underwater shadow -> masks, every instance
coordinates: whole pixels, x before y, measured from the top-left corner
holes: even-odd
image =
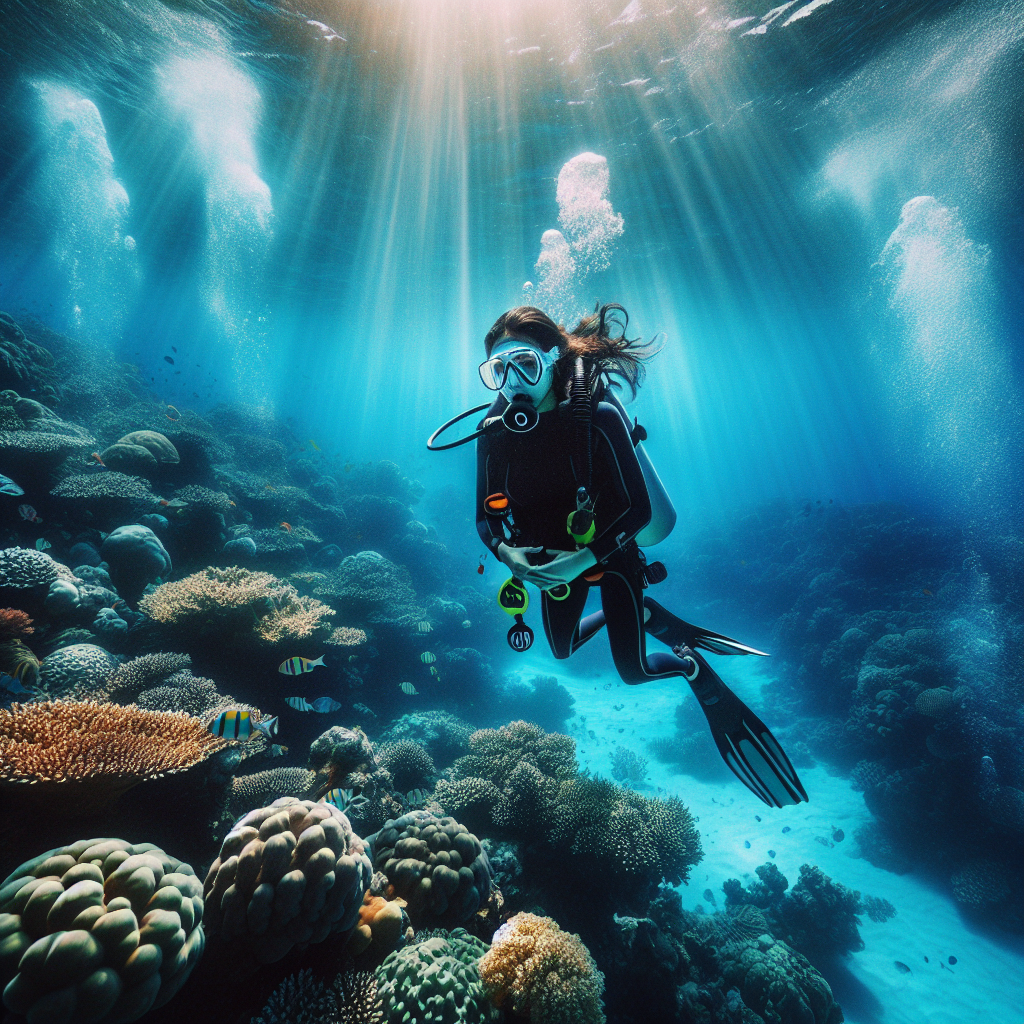
[[[847,962],[837,957],[832,958],[822,958],[814,964],[831,987],[834,999],[840,1004],[847,1019],[856,1021],[860,1024],[882,1024],[884,1009],[883,1005],[867,986],[851,972]]]

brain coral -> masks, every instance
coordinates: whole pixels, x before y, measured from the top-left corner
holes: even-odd
[[[120,667],[119,660],[103,648],[93,644],[82,643],[67,646],[53,652],[44,660],[41,673],[41,686],[51,698],[66,698],[76,700],[103,699],[108,689],[108,682]]]
[[[9,711],[0,709],[0,787],[8,796],[20,792],[38,806],[42,798],[53,797],[66,810],[81,812],[109,802],[128,789],[148,779],[187,770],[226,744],[211,734],[202,723],[187,715],[147,711],[135,707],[70,701],[46,702],[28,705],[14,704]]]
[[[61,579],[78,582],[72,571],[43,552],[30,549],[14,547],[0,550],[0,587],[23,589],[39,587],[48,588],[56,579]]]
[[[605,979],[579,937],[562,931],[553,919],[520,912],[499,928],[493,938],[491,947],[478,965],[486,991],[499,1007],[509,1002],[514,1013],[536,1024],[604,1024],[605,1017],[601,1001]]]
[[[372,872],[363,841],[353,833],[346,817],[333,806],[285,797],[246,815],[230,831],[208,873],[205,885],[208,929],[219,932],[226,941],[244,937],[257,960],[265,964],[281,959],[294,946],[322,942],[330,933],[347,931],[355,925],[364,894],[370,883]]]
[[[371,839],[374,867],[388,878],[390,893],[407,900],[410,917],[415,924],[425,921],[460,923],[471,917],[489,898],[491,883],[491,869],[479,839],[451,817],[439,818],[424,810],[408,812],[395,820],[386,822],[384,828]]]
[[[150,844],[132,845],[120,839],[90,839],[49,851],[20,866],[0,887],[0,985],[5,985],[3,1005],[36,1024],[54,1024],[58,1022],[135,1021],[153,1007],[165,1004],[183,986],[204,947],[202,888],[192,868]]]
[[[427,1024],[432,1021],[447,1024],[480,1024],[499,1020],[499,1013],[484,993],[477,962],[489,950],[486,944],[459,927],[450,933],[436,932],[429,937],[388,955],[376,972],[378,994],[387,1024]]]
[[[827,982],[803,956],[769,934],[763,934],[752,942],[728,944],[721,949],[722,970],[726,985],[739,989],[745,1005],[761,1016],[767,1024],[787,1024],[798,1021],[808,1024],[836,1024],[844,1019]]]

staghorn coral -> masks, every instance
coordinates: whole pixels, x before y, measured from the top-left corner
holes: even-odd
[[[412,811],[386,824],[371,840],[374,868],[387,876],[390,893],[406,899],[413,924],[425,921],[460,923],[466,921],[486,902],[490,892],[491,872],[487,857],[478,838],[451,817],[440,818],[426,811]]]
[[[437,771],[429,754],[423,747],[411,740],[406,739],[390,743],[378,744],[375,754],[378,765],[391,774],[395,788],[403,791],[428,785]]]
[[[103,648],[91,643],[70,644],[53,652],[46,658],[42,668],[40,683],[43,690],[53,699],[90,700],[105,700],[109,689],[109,681],[119,669],[119,660]]]
[[[577,935],[563,932],[553,919],[520,912],[507,922],[494,934],[490,950],[479,961],[479,972],[486,992],[498,1006],[509,1004],[513,1012],[535,1024],[604,1024],[605,1018],[601,999],[604,989],[604,978],[587,949]]]
[[[331,805],[285,797],[247,814],[229,832],[209,871],[204,888],[207,904],[207,927],[227,941],[244,939],[259,963],[271,963],[284,957],[291,948],[324,941],[330,934],[347,931],[355,925],[364,893],[369,886],[372,872],[363,841],[352,832],[348,819]]]
[[[44,552],[24,548],[14,547],[0,550],[0,588],[28,589],[33,588],[47,588],[57,579],[67,580],[75,583],[80,582],[68,567],[56,561]]]
[[[377,991],[387,1024],[426,1024],[443,1021],[447,1024],[483,1024],[499,1020],[499,1011],[487,1000],[476,963],[489,947],[460,928],[449,932],[439,931],[389,955],[376,971]]]
[[[255,630],[256,635],[262,640],[271,644],[277,644],[286,641],[309,638],[321,632],[330,625],[327,620],[335,615],[335,611],[316,599],[299,595],[293,592],[260,621]]]
[[[23,640],[35,632],[31,619],[27,613],[19,609],[5,608],[0,608],[0,643],[15,639]]]
[[[314,773],[305,769],[292,767],[279,767],[247,775],[236,776],[232,779],[229,797],[229,809],[234,818],[255,808],[265,807],[280,797],[293,797],[301,800],[313,798],[316,788],[316,777]]]
[[[678,798],[660,799],[647,797],[607,781],[583,777],[561,784],[553,812],[554,824],[550,841],[567,854],[596,864],[603,875],[610,877],[647,879],[657,882],[663,878],[676,886],[687,879],[691,867],[703,857],[699,836],[692,815]]]
[[[205,726],[188,715],[147,711],[134,707],[71,701],[46,702],[29,705],[14,704],[9,711],[0,709],[0,788],[10,797],[19,792],[37,805],[47,796],[60,801],[63,810],[81,812],[110,802],[128,789],[148,779],[188,770],[225,745],[225,741],[212,736]]]
[[[192,868],[148,843],[133,845],[118,839],[89,839],[49,851],[21,865],[0,887],[0,919],[4,933],[0,984],[5,985],[3,1003],[13,1013],[26,1015],[29,1021],[135,1021],[153,1007],[164,1005],[184,984],[204,949],[202,888]]]

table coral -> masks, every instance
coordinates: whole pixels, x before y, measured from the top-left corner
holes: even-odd
[[[377,989],[387,1024],[427,1024],[438,1020],[448,1024],[482,1024],[500,1019],[497,1011],[485,995],[477,964],[489,947],[460,928],[449,933],[435,932],[422,940],[390,954],[376,971]]]
[[[28,705],[14,704],[9,711],[0,709],[0,787],[9,797],[19,792],[38,807],[46,797],[58,801],[63,810],[80,812],[109,803],[122,793],[145,780],[190,769],[226,743],[212,735],[203,724],[187,715],[147,711],[136,707],[71,701],[46,702]]]
[[[0,985],[5,985],[3,1000],[9,1010],[39,1024],[54,1024],[58,1021],[135,1021],[153,1007],[162,1006],[182,987],[204,949],[202,887],[192,868],[150,844],[132,845],[120,839],[89,839],[49,851],[21,865],[0,887]]]
[[[259,963],[272,963],[284,957],[293,947],[322,942],[332,933],[345,932],[354,927],[365,890],[369,887],[372,871],[363,840],[352,832],[348,819],[331,805],[285,797],[247,814],[228,833],[205,881],[208,929],[219,933],[225,942],[243,938]]]
[[[157,622],[182,627],[201,624],[207,620],[223,625],[233,625],[258,640],[274,644],[287,640],[306,638],[327,627],[327,619],[334,615],[333,610],[316,600],[300,596],[294,588],[270,574],[234,566],[225,568],[208,568],[179,580],[163,584],[142,598],[139,608]]]
[[[535,1024],[604,1024],[605,1017],[601,1001],[605,979],[578,935],[563,932],[553,919],[520,912],[495,932],[490,949],[479,962],[479,971],[486,991],[498,1006],[509,1005],[513,1012]]]

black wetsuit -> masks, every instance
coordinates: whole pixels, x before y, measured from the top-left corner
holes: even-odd
[[[588,546],[599,563],[585,575],[604,574],[592,582],[581,576],[571,582],[569,596],[560,602],[543,593],[542,610],[545,633],[555,658],[565,659],[606,625],[615,667],[624,681],[631,684],[684,674],[682,660],[668,652],[647,653],[645,631],[670,644],[681,643],[676,618],[644,594],[644,561],[634,537],[651,521],[650,498],[627,426],[618,410],[609,403],[597,403],[593,409],[591,432],[592,467],[589,492],[593,499],[597,533]],[[493,553],[502,541],[514,547],[543,547],[567,552],[576,548],[566,529],[567,516],[576,509],[576,492],[581,483],[574,468],[573,448],[574,426],[568,401],[541,415],[535,429],[517,434],[503,428],[483,434],[477,442],[477,529],[483,541]],[[500,492],[509,498],[516,535],[508,539],[500,519],[485,514],[485,497]],[[602,610],[582,618],[590,586],[600,586]],[[501,411],[496,404],[488,415]]]

